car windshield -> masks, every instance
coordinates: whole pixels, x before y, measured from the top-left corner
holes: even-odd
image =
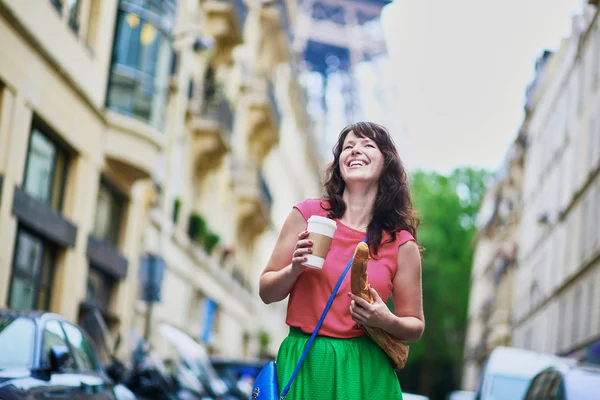
[[[520,377],[502,376],[497,375],[492,377],[492,379],[488,398],[491,400],[510,400],[521,399],[525,396],[527,388],[529,384],[529,379]]]
[[[6,315],[0,315],[0,369],[13,368],[31,368],[33,363],[35,326],[32,320],[25,318]]]

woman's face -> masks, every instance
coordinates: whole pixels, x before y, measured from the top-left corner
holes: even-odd
[[[366,137],[362,138],[356,136],[354,132],[350,131],[344,141],[339,161],[340,172],[344,182],[378,182],[383,170],[384,162],[384,156],[374,141]]]

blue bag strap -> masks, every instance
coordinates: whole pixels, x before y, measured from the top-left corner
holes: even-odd
[[[288,392],[304,360],[306,355],[312,344],[319,330],[342,283],[344,279],[352,264],[354,257],[352,257],[349,261],[338,281],[313,332],[299,360],[291,377],[283,391],[281,395],[280,399],[284,399]],[[367,242],[367,236],[362,242]]]

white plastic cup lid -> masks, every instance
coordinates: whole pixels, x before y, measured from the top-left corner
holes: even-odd
[[[337,226],[336,222],[331,219],[324,217],[314,215],[310,217],[309,218],[307,222],[310,223],[319,223],[330,226],[331,227],[337,230]]]

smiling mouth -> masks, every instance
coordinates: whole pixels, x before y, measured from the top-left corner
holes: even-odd
[[[352,161],[352,162],[348,164],[348,167],[352,169],[360,168],[366,165],[366,163],[362,161]]]

